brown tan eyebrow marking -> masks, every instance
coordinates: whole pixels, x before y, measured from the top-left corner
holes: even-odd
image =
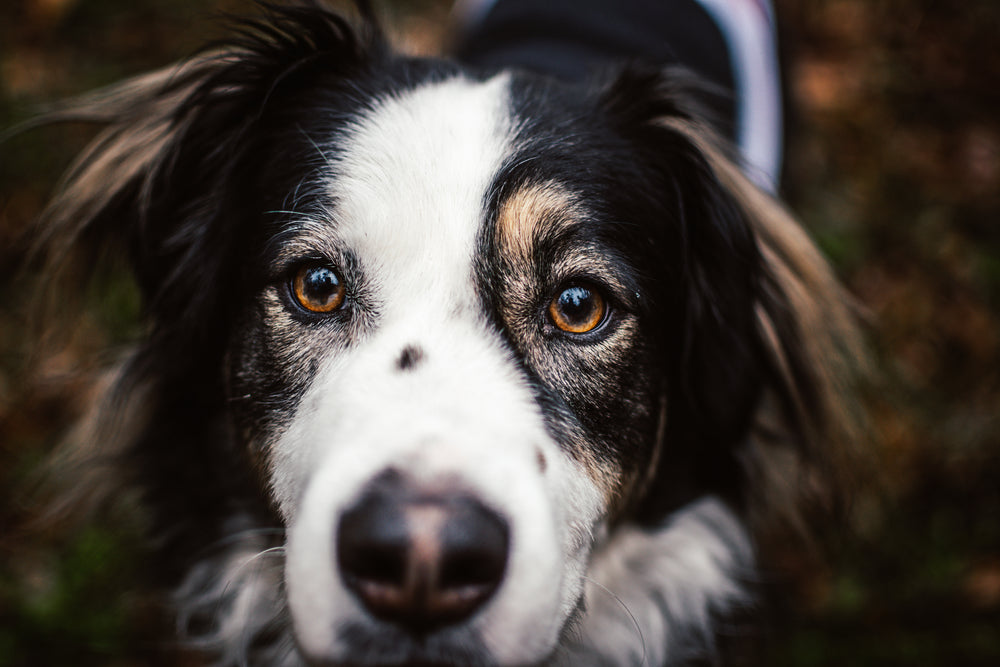
[[[507,256],[517,262],[530,261],[539,238],[558,235],[581,219],[582,211],[572,192],[554,181],[522,186],[504,200],[500,208],[496,226],[496,240]]]
[[[580,200],[576,193],[557,181],[550,180],[540,183],[532,183],[518,187],[501,202],[494,231],[494,238],[503,260],[524,279],[532,274],[538,260],[537,249],[547,241],[558,240],[575,227],[590,219],[592,214]],[[628,301],[629,290],[606,258],[603,248],[591,240],[577,239],[572,243],[563,246],[560,254],[550,258],[549,274],[559,277],[574,277],[586,275],[607,285],[623,300]]]

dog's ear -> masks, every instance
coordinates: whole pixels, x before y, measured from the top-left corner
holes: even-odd
[[[240,229],[229,229],[240,212],[232,208],[253,193],[253,184],[242,181],[254,142],[272,107],[312,75],[335,77],[364,66],[384,47],[374,25],[352,28],[344,18],[313,7],[270,9],[263,19],[235,20],[235,37],[184,64],[136,78],[77,99],[43,118],[43,122],[84,121],[106,126],[72,166],[42,219],[37,238],[51,275],[70,275],[71,282],[84,282],[89,271],[109,251],[125,258],[138,284],[154,340],[195,350],[199,341],[179,339],[178,331],[200,339],[219,337],[219,322],[227,310],[226,296],[232,294],[226,259],[237,255],[251,234],[244,219]]]
[[[169,557],[174,549],[186,550],[216,533],[230,508],[205,499],[205,493],[228,498],[253,498],[251,474],[228,450],[227,424],[218,418],[225,403],[224,352],[247,277],[257,255],[247,253],[267,211],[257,209],[263,184],[278,190],[289,184],[268,183],[265,167],[279,163],[323,169],[325,158],[295,122],[299,116],[282,115],[289,109],[299,111],[313,81],[342,82],[388,53],[373,23],[353,28],[342,18],[314,7],[270,9],[262,20],[237,21],[236,37],[183,64],[130,80],[68,102],[36,123],[93,122],[104,127],[73,164],[34,231],[35,250],[28,262],[47,278],[50,307],[44,322],[52,328],[66,329],[66,306],[78,300],[94,273],[124,263],[139,287],[146,331],[127,359],[111,373],[79,432],[71,434],[57,456],[69,466],[83,468],[90,483],[71,490],[57,511],[113,497],[123,480],[145,473],[144,498],[164,529],[163,560],[158,572],[167,578],[176,574],[171,568],[185,561]],[[81,474],[59,477],[60,466],[49,476],[59,488],[62,479],[81,480]]]
[[[797,485],[804,470],[821,470],[826,479],[843,447],[852,439],[851,379],[864,359],[849,302],[820,253],[782,206],[748,180],[693,104],[689,78],[681,74],[632,68],[621,74],[605,92],[605,104],[620,121],[655,175],[662,214],[654,236],[662,247],[658,292],[667,295],[656,307],[665,318],[659,333],[667,342],[666,422],[654,480],[642,512],[653,520],[697,492],[713,490],[743,504],[750,492],[774,496]],[[772,504],[796,506],[786,495]],[[785,462],[773,465],[775,455]]]

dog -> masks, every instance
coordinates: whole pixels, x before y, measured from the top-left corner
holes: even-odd
[[[219,665],[631,665],[736,664],[728,642],[758,610],[760,567],[755,535],[780,515],[797,516],[807,487],[823,487],[851,436],[853,376],[861,354],[850,301],[803,230],[774,198],[752,183],[699,111],[687,75],[634,62],[583,83],[523,71],[396,55],[365,10],[357,23],[312,5],[270,8],[216,51],[80,98],[48,120],[89,120],[106,126],[75,164],[43,217],[39,235],[50,275],[73,275],[74,259],[110,252],[125,261],[140,291],[145,329],[125,359],[109,372],[105,389],[75,438],[86,455],[114,460],[116,480],[138,489],[181,636]]]

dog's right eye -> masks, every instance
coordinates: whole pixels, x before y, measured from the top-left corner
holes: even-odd
[[[343,302],[345,294],[345,288],[337,273],[327,266],[307,265],[297,270],[292,282],[292,292],[298,304],[310,312],[322,314],[329,313],[337,309]]]

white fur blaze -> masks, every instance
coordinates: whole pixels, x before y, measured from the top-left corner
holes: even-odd
[[[299,643],[308,655],[329,660],[349,659],[341,636],[350,629],[378,627],[341,581],[336,565],[335,526],[368,481],[391,467],[427,484],[446,479],[461,486],[506,520],[512,535],[505,576],[493,597],[464,624],[443,630],[460,643],[474,637],[498,663],[515,664],[541,660],[555,648],[562,628],[582,592],[582,578],[595,527],[603,513],[601,496],[583,470],[562,452],[546,431],[543,416],[508,350],[483,315],[474,284],[476,240],[483,224],[486,194],[508,151],[512,128],[507,101],[508,78],[502,76],[480,83],[454,78],[382,100],[350,129],[345,150],[330,178],[336,241],[356,256],[379,310],[375,330],[349,349],[323,361],[291,424],[276,442],[271,488],[290,527],[286,573],[290,606]],[[411,345],[420,349],[421,363],[413,370],[401,374],[394,361]],[[539,452],[550,462],[543,473],[538,464]]]

